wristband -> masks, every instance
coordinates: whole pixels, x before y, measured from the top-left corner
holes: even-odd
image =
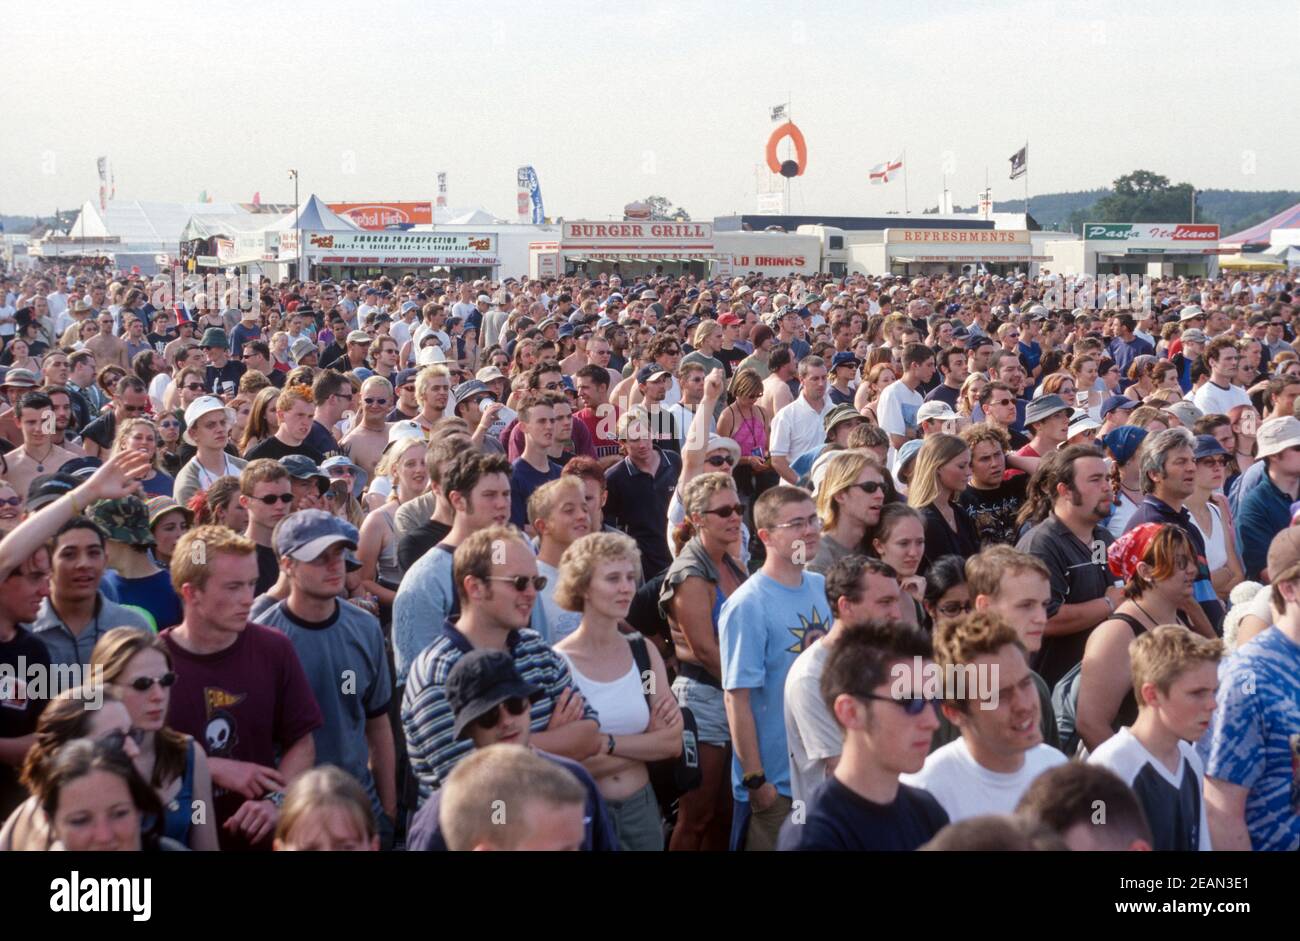
[[[607,748],[606,755],[613,755],[616,743],[613,735],[609,734],[607,737]]]
[[[1102,598],[1107,604],[1111,614],[1115,614],[1114,613],[1116,609],[1116,605],[1108,595],[1103,595]]]
[[[83,512],[77,501],[74,491],[69,491],[68,497],[72,505],[73,511],[73,516],[80,516]]]

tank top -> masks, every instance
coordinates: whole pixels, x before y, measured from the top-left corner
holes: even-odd
[[[181,788],[165,809],[164,820],[164,836],[188,847],[192,822],[193,812],[195,741],[191,739],[188,746],[185,767],[181,781]]]
[[[756,412],[748,418],[743,419],[739,409],[735,409],[736,416],[740,421],[733,430],[732,437],[740,447],[740,453],[744,456],[753,456],[753,452],[758,449],[766,456],[768,443],[767,430],[764,425],[761,416]]]
[[[614,681],[603,682],[592,679],[581,673],[567,654],[560,652],[567,664],[581,693],[598,715],[600,731],[608,735],[638,734],[646,731],[650,720],[649,708],[646,701],[640,675],[634,660],[626,673]]]
[[[1214,572],[1227,566],[1228,558],[1225,534],[1220,509],[1213,503],[1206,503],[1212,517],[1209,532],[1202,528],[1195,515],[1190,515],[1193,523],[1203,536],[1206,548],[1206,563],[1209,571]]]
[[[1138,710],[1135,694],[1130,686],[1127,691],[1115,719],[1111,724],[1114,729],[1132,725],[1137,718]],[[1111,615],[1111,619],[1122,621],[1132,628],[1135,639],[1145,633],[1148,629],[1139,621],[1131,615],[1116,613]]]
[[[385,512],[380,514],[390,530],[390,537],[381,547],[376,564],[376,577],[396,584],[401,582],[403,571],[397,557],[397,536],[393,516]]]

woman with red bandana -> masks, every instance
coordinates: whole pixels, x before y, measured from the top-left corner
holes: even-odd
[[[1125,583],[1125,600],[1089,635],[1077,683],[1076,731],[1090,752],[1114,734],[1115,729],[1132,724],[1138,714],[1131,681],[1129,645],[1137,636],[1165,623],[1188,627],[1179,609],[1195,603],[1191,590],[1197,574],[1197,556],[1189,537],[1179,528],[1168,524],[1146,523],[1131,529],[1112,544],[1108,552],[1109,571]]]

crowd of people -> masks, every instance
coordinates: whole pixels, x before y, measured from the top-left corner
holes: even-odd
[[[1052,309],[1045,280],[987,275],[699,278],[654,272],[466,282],[415,275],[273,283],[158,302],[158,282],[140,275],[56,263],[0,277],[0,848],[81,850],[399,850],[1300,849],[1300,287],[1291,275],[1156,278],[1135,309]]]

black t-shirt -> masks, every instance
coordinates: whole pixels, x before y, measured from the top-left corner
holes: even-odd
[[[1094,527],[1092,545],[1085,545],[1052,513],[1045,520],[1032,528],[1016,545],[1017,549],[1039,558],[1050,570],[1051,598],[1048,609],[1049,618],[1055,616],[1063,604],[1081,604],[1101,598],[1115,581],[1107,565],[1107,551],[1114,537],[1103,527]],[[1067,635],[1043,637],[1041,650],[1031,660],[1031,667],[1052,687],[1081,660],[1093,626]]]
[[[450,525],[431,520],[427,520],[418,527],[399,536],[397,550],[398,561],[403,571],[408,570],[421,557],[445,538],[451,529]]]
[[[727,377],[731,377],[734,373],[736,365],[749,355],[739,348],[731,349],[720,349],[713,354],[715,358],[722,362]]]
[[[921,510],[925,527],[925,547],[921,570],[922,575],[938,559],[948,555],[956,555],[966,559],[980,552],[979,537],[976,528],[963,507],[958,504],[953,507],[956,531],[951,528],[935,505],[931,504]]]
[[[114,412],[110,411],[97,418],[86,426],[82,432],[82,438],[91,441],[104,450],[111,450],[116,432],[116,416]]]
[[[238,388],[238,384],[246,369],[242,362],[230,360],[220,369],[210,365],[205,368],[205,386],[208,391],[218,396],[224,392],[222,387],[223,383],[230,383],[232,391]]]
[[[1014,546],[1018,539],[1018,529],[1014,519],[1025,500],[1028,475],[1018,474],[991,490],[979,489],[970,484],[960,496],[959,501],[970,517],[978,533],[981,550],[999,544]]]
[[[310,432],[303,443],[328,457],[345,453],[328,429],[318,421],[314,420]]]
[[[258,567],[258,580],[255,593],[257,597],[270,590],[278,581],[280,570],[278,557],[273,548],[265,546],[257,545],[256,552]]]
[[[924,396],[924,401],[928,402],[933,401],[938,401],[946,403],[951,408],[956,410],[960,391],[949,386],[944,382],[934,388]]]
[[[818,787],[809,798],[805,822],[796,825],[791,819],[782,826],[777,849],[785,851],[913,851],[928,841],[949,822],[949,817],[934,797],[924,790],[900,784],[895,800],[887,806],[872,802],[854,792],[832,776]]]
[[[278,461],[284,457],[292,454],[296,454],[305,456],[318,465],[324,460],[323,454],[305,442],[296,446],[286,444],[276,437],[272,436],[260,442],[249,450],[244,458],[249,461],[261,458],[266,458]]]
[[[11,739],[28,735],[35,731],[38,718],[50,700],[51,694],[48,689],[31,699],[26,696],[26,682],[34,665],[46,668],[45,676],[51,663],[47,646],[23,627],[17,625],[14,639],[0,643],[0,663],[9,666],[12,672],[6,671],[8,675],[0,678],[0,738]],[[0,813],[6,817],[27,798],[28,794],[18,781],[19,767],[0,762]]]
[[[386,419],[388,423],[406,420],[413,420],[419,412],[408,414],[403,412],[399,406],[390,412]]]

